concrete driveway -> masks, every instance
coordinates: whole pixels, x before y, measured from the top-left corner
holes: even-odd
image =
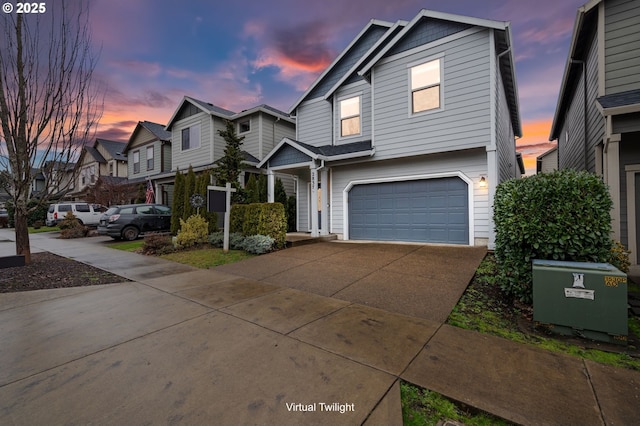
[[[418,275],[411,273],[425,256],[436,260],[442,248],[434,248],[430,256],[425,246],[326,243],[300,247],[209,270],[171,269],[172,262],[145,262],[145,257],[106,248],[104,244],[76,241],[66,245],[43,236],[34,238],[33,246],[66,255],[115,272],[124,271],[134,282],[103,286],[4,294],[0,296],[0,424],[225,424],[401,424],[398,378],[440,326],[439,322],[423,318],[444,318],[446,309],[425,297],[424,305],[411,300],[428,294],[420,285],[435,280],[451,282],[425,269]],[[390,309],[401,311],[404,299],[412,311],[407,315],[379,309],[393,288],[400,295],[387,298]],[[468,249],[477,264],[484,250]],[[466,283],[458,282],[454,294],[462,293]],[[454,295],[449,295],[445,306],[452,306]]]

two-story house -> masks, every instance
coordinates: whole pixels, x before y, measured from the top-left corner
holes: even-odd
[[[129,183],[143,182],[149,178],[154,184],[155,202],[160,203],[170,203],[169,194],[174,176],[171,172],[172,157],[171,132],[167,131],[164,125],[148,121],[139,121],[129,139],[123,151],[128,160],[128,166],[127,175]],[[168,177],[164,174],[169,173]]]
[[[640,2],[631,0],[591,0],[578,9],[569,50],[549,140],[558,140],[558,165],[560,169],[571,168],[590,171],[601,175],[609,187],[614,206],[612,210],[612,237],[622,242],[631,252],[632,264],[637,264],[640,239],[639,209],[637,204],[640,199],[640,91],[640,31],[637,26],[640,21]]]
[[[296,138],[285,138],[259,164],[271,176],[274,172],[289,173],[297,176],[298,230],[318,235],[333,233],[346,240],[381,240],[447,243],[492,246],[494,238],[491,208],[496,185],[506,179],[520,176],[520,167],[515,150],[515,136],[522,136],[509,23],[423,10],[410,21],[387,22],[372,20],[354,39],[290,109],[297,119]]]
[[[80,155],[77,166],[79,168],[75,186],[75,191],[68,195],[74,199],[81,200],[85,198],[88,190],[95,184],[100,176],[127,177],[127,158],[123,153],[126,144],[123,142],[107,140],[98,138],[92,145],[86,145],[83,149]]]
[[[265,173],[256,167],[262,158],[273,149],[281,139],[295,137],[295,120],[285,113],[267,105],[261,105],[236,113],[203,101],[185,96],[168,122],[165,130],[171,134],[171,173],[157,180],[165,179],[169,191],[173,182],[169,182],[178,170],[184,173],[191,166],[196,172],[216,167],[216,163],[224,154],[226,142],[218,131],[225,130],[227,120],[234,124],[238,136],[244,137],[242,148],[245,155],[245,167],[242,185],[246,182],[249,173]],[[287,176],[283,176],[283,182],[288,193],[293,193],[294,181]],[[168,193],[168,202],[172,201],[172,191]]]

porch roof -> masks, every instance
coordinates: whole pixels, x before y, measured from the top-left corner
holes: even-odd
[[[640,104],[640,88],[635,90],[627,91],[619,93],[603,96],[596,99],[604,109]]]
[[[259,168],[266,168],[275,160],[281,165],[293,164],[315,160],[336,161],[350,158],[367,157],[372,156],[375,151],[370,140],[338,145],[332,145],[314,146],[288,138],[284,138],[257,166]],[[292,153],[296,153],[299,155],[290,155]],[[289,155],[284,155],[288,151]]]

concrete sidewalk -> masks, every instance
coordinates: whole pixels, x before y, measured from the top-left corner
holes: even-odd
[[[49,234],[33,234],[31,246],[94,265],[135,281],[121,284],[0,295],[0,424],[118,423],[249,424],[338,424],[393,425],[402,423],[398,381],[399,377],[515,422],[525,424],[635,424],[640,416],[640,373],[548,352],[495,337],[443,325],[443,313],[402,315],[392,307],[400,303],[383,284],[385,277],[394,277],[409,299],[412,286],[422,300],[428,299],[418,286],[428,280],[428,270],[412,281],[400,274],[420,265],[419,256],[427,256],[426,246],[388,246],[386,257],[375,247],[343,243],[326,243],[300,247],[260,257],[253,261],[210,270],[199,270],[159,259],[109,249],[102,238],[58,241]],[[350,269],[336,266],[347,281],[340,283],[338,273],[328,277],[333,297],[315,293],[320,258],[344,259],[353,269],[374,268],[364,276],[342,273]],[[0,230],[0,255],[14,253],[4,240],[13,238],[11,231]],[[389,309],[372,306],[388,292]],[[434,280],[447,284],[446,277],[436,276]]]

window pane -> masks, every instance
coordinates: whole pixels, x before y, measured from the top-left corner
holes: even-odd
[[[249,132],[250,130],[250,120],[246,120],[239,123],[239,133]]]
[[[199,148],[200,146],[200,126],[198,125],[194,125],[189,129],[190,131],[190,144],[189,148]]]
[[[439,108],[440,106],[440,87],[439,85],[416,91],[412,92],[413,100],[413,111],[414,113],[432,109]]]
[[[182,130],[182,150],[186,150],[190,148],[190,129],[188,128]]]
[[[360,115],[360,96],[340,101],[340,115],[341,119],[343,118]]]
[[[153,147],[148,147],[146,152],[147,154],[147,170],[152,170],[154,167],[154,151]]]
[[[429,86],[440,83],[440,60],[436,60],[411,68],[411,87],[413,91],[422,87]]]
[[[360,133],[360,118],[361,117],[357,116],[352,118],[341,120],[341,136],[345,136],[356,135]]]
[[[135,151],[133,154],[133,165],[134,173],[139,173],[140,171],[140,155],[139,151]]]

